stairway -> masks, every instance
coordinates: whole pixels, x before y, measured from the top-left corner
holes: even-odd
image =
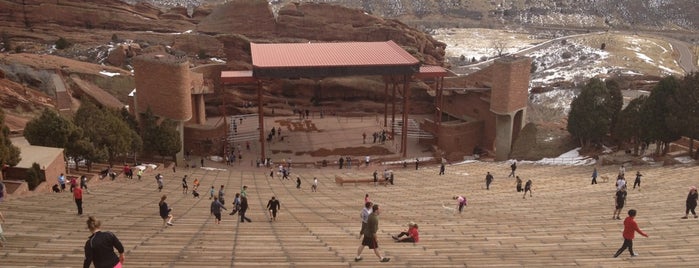
[[[557,266],[608,267],[690,267],[699,261],[697,219],[682,220],[688,185],[696,185],[697,166],[658,167],[628,167],[629,172],[637,170],[644,174],[642,190],[629,190],[626,207],[638,209],[637,223],[651,238],[636,237],[634,248],[641,256],[631,259],[625,254],[617,259],[610,257],[623,242],[621,237],[622,221],[612,220],[614,181],[590,186],[591,166],[547,166],[520,162],[517,171],[521,178],[534,180],[533,196],[524,198],[514,190],[514,179],[506,177],[510,166],[504,162],[476,162],[446,167],[446,175],[438,176],[438,165],[425,166],[416,171],[412,166],[394,169],[396,185],[378,186],[363,184],[339,186],[334,183],[335,175],[350,177],[370,177],[372,172],[387,167],[377,165],[351,170],[293,168],[291,178],[301,177],[301,189],[295,188],[295,181],[269,177],[265,169],[211,165],[217,169],[194,169],[173,171],[162,167],[145,174],[142,181],[124,179],[121,175],[116,181],[103,181],[91,188],[92,193],[84,196],[85,215],[78,216],[70,193],[38,194],[16,197],[0,203],[6,222],[2,225],[9,243],[0,250],[1,267],[77,267],[82,263],[84,244],[89,234],[85,226],[86,215],[94,215],[102,221],[103,230],[115,232],[126,248],[126,267],[352,267],[356,266],[407,267],[534,267]],[[359,213],[366,193],[381,207],[378,237],[381,252],[393,260],[380,264],[370,249],[363,249],[363,261],[355,263],[353,259],[359,244]],[[216,225],[209,211],[208,189],[225,184],[227,207],[242,185],[247,185],[252,223],[242,223],[224,211],[222,224]],[[394,243],[390,237],[405,229],[408,221],[418,222],[421,242],[417,243]],[[164,227],[158,213],[157,203],[161,194],[168,194],[167,202],[173,207],[174,227]],[[190,180],[201,179],[200,199],[182,193],[180,182],[185,173]],[[265,205],[272,195],[278,198],[282,206],[277,222],[268,222]],[[469,202],[463,213],[454,213],[455,201],[450,198],[457,194],[466,196]],[[152,176],[156,172],[165,175],[165,189],[160,193]],[[616,165],[598,168],[601,176],[615,177]],[[489,171],[496,176],[490,190],[484,190],[484,176]],[[321,182],[317,192],[310,192],[310,186],[314,176]]]

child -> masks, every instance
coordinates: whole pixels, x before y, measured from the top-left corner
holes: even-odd
[[[211,186],[209,193],[210,193],[210,198],[208,199],[213,199],[215,191],[214,186]]]
[[[639,255],[633,251],[633,244],[634,234],[637,232],[643,236],[648,238],[648,235],[639,228],[635,220],[635,218],[637,211],[631,208],[628,212],[628,217],[624,221],[624,225],[623,234],[624,242],[621,248],[614,254],[614,258],[618,257],[622,252],[628,248],[631,257],[635,257]]]
[[[193,197],[195,198],[199,198],[200,194],[195,190],[193,188],[192,193]]]

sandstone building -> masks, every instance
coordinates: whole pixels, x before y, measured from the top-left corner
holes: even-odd
[[[496,160],[507,160],[513,143],[525,123],[529,87],[531,59],[519,57],[505,57],[494,61],[491,65],[472,74],[460,77],[448,77],[444,79],[442,92],[435,90],[435,105],[438,110],[434,119],[424,121],[421,127],[433,133],[436,138],[436,146],[443,152],[443,156],[452,159],[458,159],[466,155],[475,154],[479,151],[488,152],[495,155]]]

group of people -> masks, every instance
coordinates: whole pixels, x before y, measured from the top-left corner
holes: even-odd
[[[388,169],[384,169],[383,174],[382,174],[384,186],[386,186],[389,184],[394,185],[394,176],[393,171]],[[374,186],[378,186],[379,182],[378,174],[378,170],[374,170],[373,175],[372,173],[373,178]]]
[[[114,233],[101,231],[101,222],[91,215],[87,221],[87,225],[92,234],[85,245],[85,266],[94,263],[96,267],[120,267],[124,260],[124,248]],[[373,250],[380,262],[389,262],[390,258],[380,255],[377,236],[380,211],[379,205],[371,202],[367,193],[361,215],[362,225],[360,230],[361,244],[358,249],[355,261],[361,261],[364,247],[368,247]],[[614,255],[615,259],[627,249],[632,257],[638,256],[633,250],[633,239],[636,232],[648,238],[648,235],[640,229],[635,221],[637,210],[629,209],[628,215],[624,221],[623,244]],[[616,184],[614,219],[621,220],[620,215],[625,203],[627,186],[624,177],[625,169],[622,164]],[[213,200],[211,204],[211,213],[214,217],[216,225],[221,223],[221,210],[226,210],[224,186],[222,184],[216,195],[214,191],[214,186],[211,187],[210,196]],[[240,214],[241,222],[252,222],[245,215],[248,208],[247,193],[247,186],[243,186],[240,193],[236,193],[234,201],[234,209],[229,215]],[[418,225],[413,222],[407,223],[407,229],[391,237],[397,242],[408,242],[417,243],[419,239]],[[690,186],[686,202],[686,211],[683,219],[687,219],[690,211],[695,218],[699,217],[695,211],[699,197],[696,186]],[[173,226],[172,208],[166,203],[167,195],[162,195],[159,204],[159,213],[163,221],[163,226]],[[76,187],[75,182],[71,182],[71,190],[78,208],[78,214],[82,214],[82,188],[87,189],[85,175],[80,179],[82,187]],[[522,178],[514,174],[517,167],[515,161],[511,166],[510,176],[516,177],[516,188],[518,192],[524,191],[524,199],[528,191],[531,197],[532,182],[530,178],[522,188]],[[276,221],[277,215],[281,208],[280,201],[273,195],[266,205],[269,216],[269,222]],[[457,202],[457,210],[461,213],[467,204],[465,196],[458,195],[453,197]],[[61,187],[58,191],[65,191],[66,178],[62,173],[58,180]],[[491,173],[487,172],[485,180],[487,191],[494,179]],[[157,173],[156,178],[159,192],[163,187],[163,176]],[[187,175],[182,178],[183,194],[188,192]],[[641,172],[637,172],[633,188],[640,187]],[[383,176],[386,181],[392,180],[393,174],[386,169]],[[199,180],[195,178],[192,192],[195,193],[199,185]],[[596,167],[593,172],[593,184],[595,184],[598,173]],[[313,179],[312,191],[317,190],[317,178]],[[0,225],[0,246],[3,246],[4,239]],[[440,175],[444,173],[444,164],[440,164]],[[378,173],[374,170],[374,182],[378,180]],[[300,178],[297,177],[297,188],[300,188]],[[0,188],[0,202],[3,195],[2,188]],[[4,222],[4,218],[0,212],[0,221]],[[115,254],[113,249],[116,249],[119,255]]]

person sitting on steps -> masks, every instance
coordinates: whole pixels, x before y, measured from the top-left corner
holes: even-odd
[[[417,243],[419,240],[418,226],[415,222],[412,222],[408,223],[408,230],[406,231],[401,232],[398,236],[392,236],[393,239],[397,242],[410,242]]]

